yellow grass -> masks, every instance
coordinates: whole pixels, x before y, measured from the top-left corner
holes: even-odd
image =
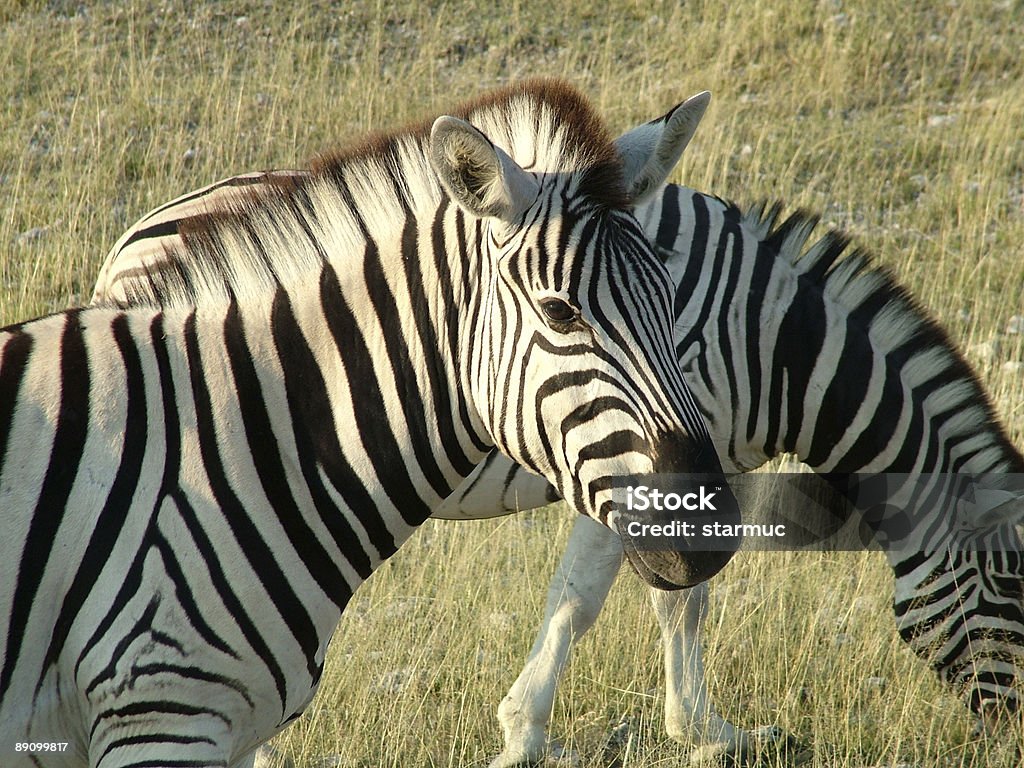
[[[1016,444],[1024,442],[1024,372],[1004,364],[1024,360],[1020,336],[1003,333],[1010,317],[1024,314],[1024,13],[1020,0],[906,4],[892,0],[706,3],[527,3],[217,2],[85,3],[0,1],[0,325],[87,300],[104,253],[124,228],[153,205],[219,177],[257,168],[287,167],[366,130],[390,127],[509,80],[531,75],[563,75],[590,93],[616,131],[654,117],[696,90],[711,89],[715,100],[674,179],[746,204],[767,196],[819,211],[826,222],[847,228],[908,284],[966,350],[997,339],[995,355],[974,357]],[[359,592],[335,639],[322,691],[303,718],[275,743],[302,768],[334,755],[355,766],[482,765],[501,747],[493,712],[529,649],[550,574],[571,522],[563,508],[489,523],[429,524]],[[812,765],[848,768],[882,765],[1015,765],[997,746],[970,740],[970,717],[898,640],[892,626],[890,575],[876,555],[811,555],[739,557],[716,582],[707,640],[712,693],[724,714],[745,726],[775,722],[814,748]],[[663,682],[656,631],[638,580],[624,576],[593,634],[581,643],[556,704],[551,733],[579,752],[584,765],[659,766],[685,764],[687,750],[666,740],[660,720]],[[608,735],[623,718],[630,720],[624,745],[609,744]]]

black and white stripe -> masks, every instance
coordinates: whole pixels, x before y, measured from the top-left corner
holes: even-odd
[[[140,273],[161,297],[157,305],[73,310],[0,330],[0,714],[0,747],[4,766],[189,767],[235,765],[304,709],[317,687],[328,641],[349,597],[495,446],[548,478],[589,517],[615,526],[610,487],[619,476],[656,470],[722,472],[674,359],[668,275],[627,207],[631,190],[662,181],[643,164],[627,177],[620,154],[665,149],[627,135],[614,145],[583,98],[562,83],[539,81],[497,92],[429,126],[387,136],[322,159],[305,175],[268,181],[223,209],[193,218],[166,247],[166,265]],[[687,586],[716,572],[729,555],[633,553],[634,566],[652,583]],[[14,752],[16,743],[60,740],[71,743],[66,753]],[[670,116],[658,141],[686,144]],[[598,393],[602,407],[578,409],[580,389]],[[704,96],[681,110],[704,112]]]
[[[975,534],[985,545],[966,549],[953,539],[955,510],[926,505],[928,484],[955,475],[995,478],[1022,475],[1024,461],[1007,439],[978,380],[946,336],[891,277],[861,252],[847,252],[847,239],[834,231],[811,243],[816,217],[798,213],[782,221],[780,206],[758,206],[745,212],[717,199],[672,184],[635,211],[647,235],[663,253],[675,284],[676,353],[728,471],[746,471],[784,452],[794,453],[844,494],[856,473],[908,475],[908,483],[926,487],[904,508],[912,520],[927,520],[912,533],[919,539],[888,555],[896,578],[896,620],[902,637],[949,683],[966,693],[976,712],[1020,707],[1024,638],[1021,598],[1022,566],[1012,503],[987,515],[985,505],[975,505]],[[507,763],[539,757],[521,744],[544,744],[543,735],[524,732],[544,721],[565,656],[545,657],[545,647],[568,648],[588,622],[577,616],[560,624],[551,621],[568,603],[564,586],[555,584],[551,592],[557,595],[528,666],[503,706],[517,716],[502,717],[508,736]],[[703,603],[704,588],[656,597],[662,617],[688,616],[681,627],[665,626],[670,656],[669,731],[681,735],[697,727],[699,738],[733,740],[741,750],[745,736],[694,699],[705,683],[684,678],[673,692],[671,678],[699,674],[698,611],[684,611],[686,601]],[[494,452],[434,515],[456,519],[484,517],[542,505],[559,497],[552,486]],[[130,300],[133,260],[148,264],[160,255],[137,237],[138,252],[112,250],[96,290],[99,300]],[[197,203],[218,207],[231,187],[220,184],[205,195],[182,198],[182,217]],[[567,572],[558,577],[578,584],[601,578],[593,567],[585,573]],[[690,635],[693,659],[679,659],[678,631]],[[577,537],[602,533],[575,534],[565,561],[571,562]],[[145,218],[124,237],[145,233]]]
[[[970,706],[980,713],[989,706],[1020,708],[1024,657],[1021,543],[1013,523],[1021,520],[1022,499],[1006,502],[1020,491],[1024,460],[1007,438],[980,382],[946,335],[890,276],[860,251],[847,252],[847,239],[833,231],[810,243],[817,218],[799,213],[780,221],[780,206],[757,207],[745,212],[693,192],[669,189],[662,202],[660,221],[678,219],[656,243],[670,253],[666,262],[677,285],[690,287],[703,300],[675,309],[679,358],[727,465],[737,470],[750,469],[783,452],[793,453],[846,496],[851,476],[884,474],[899,479],[892,491],[894,501],[905,495],[907,519],[920,522],[901,547],[886,552],[896,578],[896,620],[902,637],[937,670],[942,679],[969,693]],[[954,493],[938,493],[939,486],[957,475],[1009,487],[986,503],[980,495],[965,519]],[[964,546],[964,525],[978,546]]]

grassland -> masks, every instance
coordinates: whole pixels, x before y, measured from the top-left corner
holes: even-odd
[[[257,168],[295,166],[312,154],[364,131],[398,124],[490,86],[531,75],[563,75],[590,93],[617,131],[654,117],[685,96],[707,87],[716,98],[674,179],[744,203],[770,196],[823,212],[825,222],[847,228],[899,276],[972,355],[1017,445],[1024,444],[1024,334],[1004,333],[1012,316],[1024,314],[1024,12],[1021,2],[900,3],[893,0],[708,3],[526,3],[404,3],[142,2],[0,2],[0,325],[83,302],[108,246],[128,224],[155,204],[224,175]],[[332,757],[354,766],[483,765],[500,747],[493,711],[526,655],[541,609],[546,583],[571,522],[562,509],[486,523],[430,524],[359,593],[336,635],[322,692],[300,722],[276,740],[281,753],[306,768]],[[716,580],[707,640],[712,693],[724,715],[743,725],[777,723],[814,748],[811,765],[833,767],[1015,765],[996,745],[970,739],[971,718],[897,639],[892,626],[890,577],[881,560],[869,555],[745,556]],[[659,766],[685,764],[687,750],[662,736],[658,639],[640,584],[628,576],[618,584],[596,630],[582,642],[557,701],[551,732],[578,752],[583,765]]]

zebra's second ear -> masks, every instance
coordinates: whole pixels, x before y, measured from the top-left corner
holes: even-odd
[[[711,98],[710,92],[703,91],[676,106],[662,117],[633,129],[618,138],[614,143],[623,158],[627,193],[633,205],[641,205],[664,184],[694,134]]]
[[[434,122],[431,132],[429,148],[429,159],[444,188],[456,203],[475,216],[496,218],[508,223],[516,223],[537,198],[539,187],[533,176],[524,170],[502,150],[494,145],[482,132],[467,122],[450,116],[442,116]]]

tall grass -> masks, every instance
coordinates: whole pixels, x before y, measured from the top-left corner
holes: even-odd
[[[1003,332],[1011,316],[1024,314],[1024,14],[1021,2],[902,3],[890,0],[707,3],[508,3],[324,2],[37,2],[0,7],[0,324],[84,302],[106,249],[126,226],[153,205],[214,179],[250,168],[287,167],[364,131],[390,127],[507,81],[532,75],[565,76],[590,93],[616,131],[651,118],[686,96],[708,87],[716,97],[675,179],[744,203],[769,196],[823,212],[825,222],[847,228],[897,274],[971,352],[1017,445],[1024,441],[1023,337]],[[563,508],[487,523],[429,524],[358,593],[336,636],[322,690],[306,715],[277,741],[282,752],[304,767],[336,754],[345,766],[480,765],[500,748],[492,712],[526,656],[542,607],[546,581],[571,524]],[[739,557],[716,582],[707,639],[711,690],[723,713],[743,725],[776,722],[814,748],[812,764],[848,768],[873,765],[1013,765],[1013,758],[971,738],[968,713],[899,642],[892,628],[889,572],[874,555],[820,555]],[[644,591],[628,576],[617,585],[596,630],[581,643],[556,704],[552,732],[591,765],[649,766],[685,763],[688,751],[662,736],[660,651]]]

